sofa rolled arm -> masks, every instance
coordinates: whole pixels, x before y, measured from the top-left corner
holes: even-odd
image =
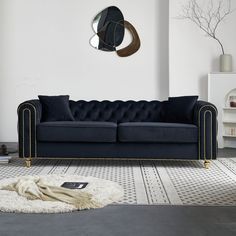
[[[217,113],[218,115],[217,109],[214,105],[208,102],[202,101],[197,101],[197,102],[194,108],[194,115],[193,120],[194,124],[198,126],[198,155],[199,159],[206,160],[216,159],[218,150],[217,137],[218,124],[217,121]]]
[[[36,131],[36,127],[38,123],[40,123],[42,112],[42,108],[41,104],[39,100],[31,100],[21,103],[18,107],[17,113],[18,115],[18,131],[19,153],[19,157],[26,158],[37,157],[37,150]]]

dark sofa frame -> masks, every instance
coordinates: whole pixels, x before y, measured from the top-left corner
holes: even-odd
[[[29,100],[19,105],[18,110],[18,130],[19,152],[19,157],[24,158],[27,166],[31,166],[32,159],[38,158],[69,159],[81,159],[86,158],[95,159],[100,158],[102,159],[107,158],[118,159],[122,158],[129,159],[169,159],[192,160],[203,160],[206,168],[208,168],[212,159],[216,159],[217,155],[217,109],[213,104],[203,101],[198,101],[194,107],[193,122],[198,128],[198,143],[118,143],[55,143],[42,143],[37,141],[37,124],[41,123],[42,109],[41,104],[39,100]]]

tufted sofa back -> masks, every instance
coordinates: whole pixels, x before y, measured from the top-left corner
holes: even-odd
[[[76,121],[104,121],[120,123],[123,122],[156,122],[161,120],[161,111],[162,103],[158,101],[119,101],[119,100],[111,102],[112,101],[85,101],[82,100],[78,101],[70,101],[70,107],[73,115]]]

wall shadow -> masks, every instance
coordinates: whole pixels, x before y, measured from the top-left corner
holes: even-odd
[[[206,100],[207,102],[208,98],[208,75],[206,74],[207,75],[203,74],[205,75],[200,76],[199,81],[199,91],[201,91],[201,98],[199,99],[203,100]]]
[[[218,58],[216,57],[212,59],[211,64],[211,71],[214,72],[218,72],[219,70],[219,56]]]
[[[157,30],[158,46],[157,58],[157,62],[161,63],[159,66],[159,71],[157,71],[157,80],[159,80],[157,91],[158,91],[159,99],[163,100],[167,98],[169,95],[169,1],[165,1],[161,0],[156,2],[157,15],[156,20],[159,24],[159,29]]]

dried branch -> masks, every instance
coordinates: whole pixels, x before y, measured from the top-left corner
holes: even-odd
[[[217,41],[219,44],[221,48],[222,54],[225,54],[224,48],[222,43],[220,39],[216,35],[219,25],[223,22],[225,18],[233,12],[231,8],[231,0],[220,0],[216,3],[215,4],[216,0],[214,0],[213,4],[213,0],[209,0],[207,7],[200,6],[200,4],[198,4],[197,0],[189,0],[189,1],[186,5],[182,6],[182,14],[177,18],[180,19],[186,19],[191,21],[195,24],[202,30],[206,33],[206,36],[210,37]]]

